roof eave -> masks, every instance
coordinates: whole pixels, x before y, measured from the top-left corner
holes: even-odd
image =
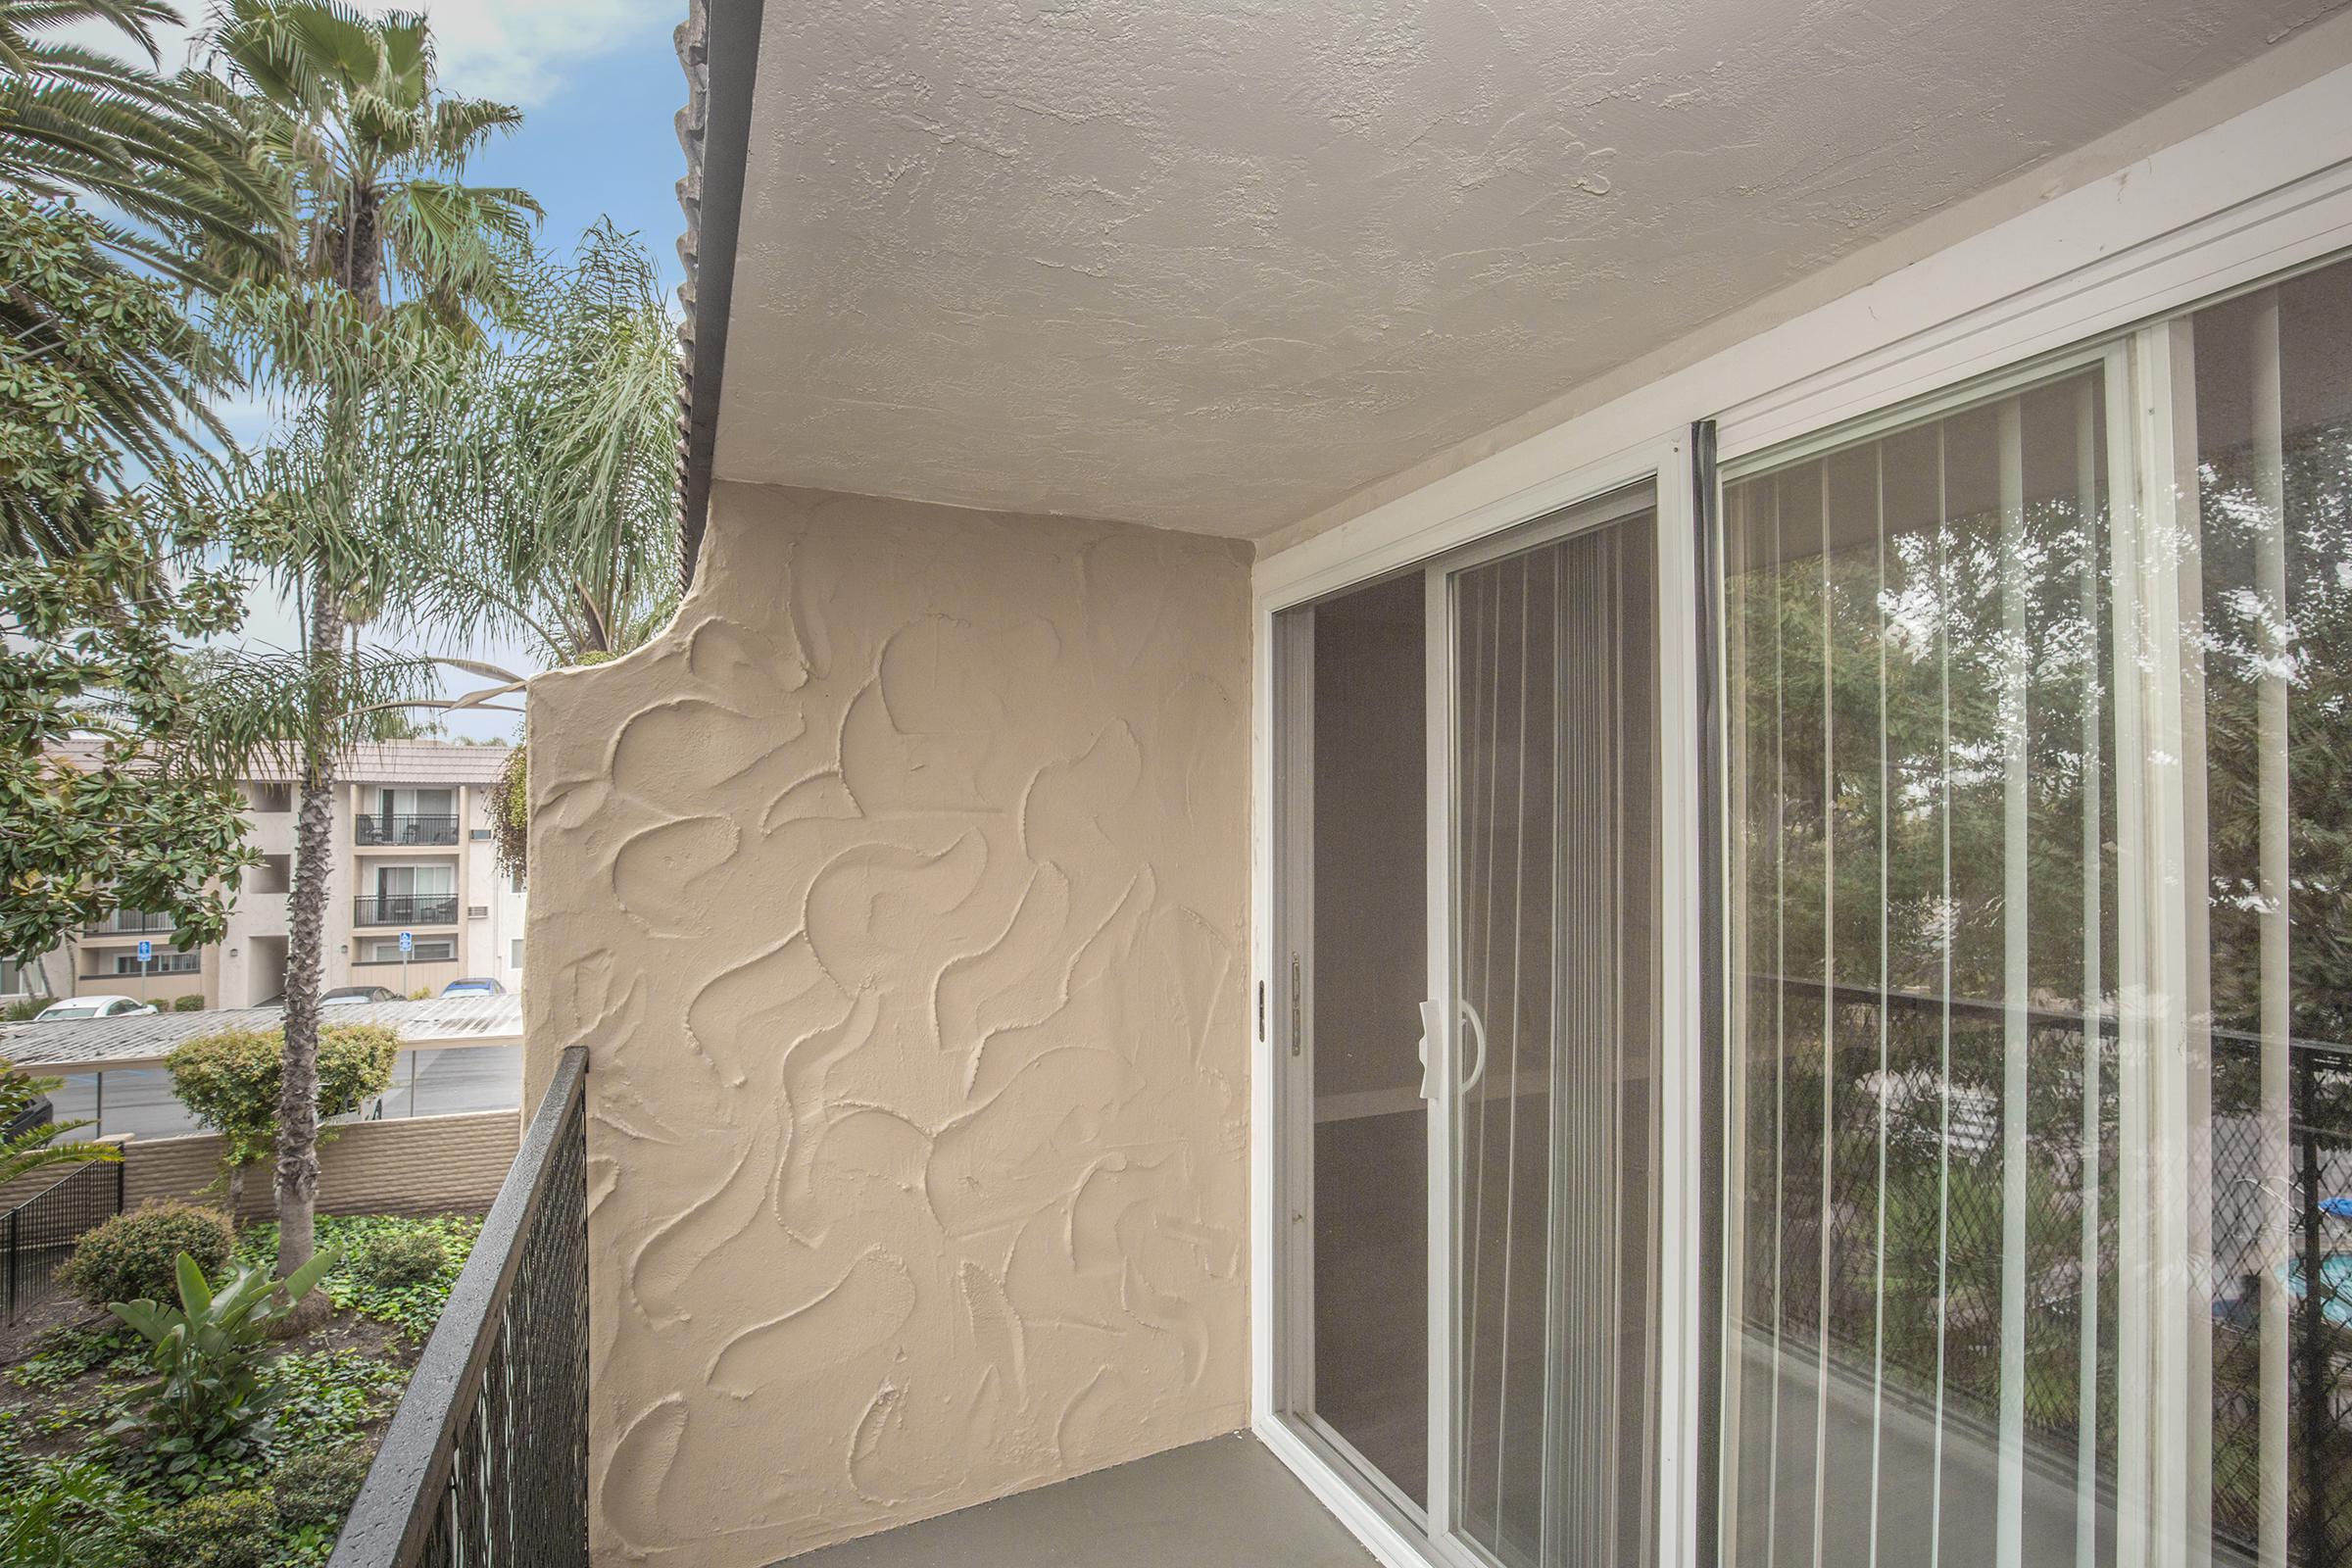
[[[688,15],[676,31],[677,50],[689,86],[688,101],[676,119],[688,169],[677,189],[686,223],[678,247],[684,272],[682,344],[686,370],[682,399],[680,535],[682,579],[691,586],[707,517],[762,17],[762,0],[690,0]]]

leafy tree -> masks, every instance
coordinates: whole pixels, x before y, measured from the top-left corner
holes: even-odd
[[[230,631],[240,619],[244,585],[237,570],[216,564],[223,545],[262,542],[271,533],[269,506],[228,505],[169,446],[124,448],[124,430],[144,429],[163,442],[212,379],[200,339],[161,286],[99,260],[100,229],[87,216],[0,194],[0,953],[24,961],[122,906],[172,914],[180,948],[219,938],[226,920],[222,889],[250,862],[224,751],[205,746],[185,722],[191,692],[179,643]],[[74,763],[58,754],[75,736],[98,743]],[[137,488],[126,487],[124,467],[134,460],[151,472]]]
[[[52,1142],[65,1134],[92,1124],[87,1119],[40,1124],[0,1140],[0,1187],[32,1171],[64,1163],[120,1162],[121,1151],[113,1145],[84,1142]],[[6,1126],[61,1085],[61,1080],[21,1076],[6,1059],[0,1057],[0,1126]]]
[[[297,1271],[315,1252],[321,945],[337,763],[353,740],[353,715],[404,695],[355,691],[354,676],[379,672],[395,684],[416,669],[354,658],[345,643],[356,614],[400,602],[400,586],[416,580],[412,528],[397,474],[382,488],[384,449],[370,442],[395,427],[412,388],[430,390],[433,367],[514,310],[516,259],[539,210],[523,192],[463,183],[466,163],[489,136],[520,122],[513,107],[439,93],[425,20],[404,12],[374,21],[334,0],[229,0],[207,38],[234,96],[224,97],[282,184],[279,253],[220,302],[224,338],[260,377],[299,405],[288,444],[264,469],[292,515],[291,536],[270,563],[301,604],[305,647],[290,659],[217,670],[225,686],[261,700],[212,709],[237,743],[289,758],[300,789],[297,851],[290,897],[283,1074],[279,1100],[276,1183],[281,1275]],[[242,265],[236,250],[213,246],[206,261],[226,270]],[[360,511],[369,493],[388,504]]]
[[[198,1122],[222,1136],[231,1213],[241,1211],[244,1169],[270,1158],[278,1143],[284,1056],[282,1030],[229,1030],[186,1041],[167,1058],[175,1096]],[[317,1054],[318,1113],[325,1118],[354,1112],[389,1087],[400,1048],[396,1032],[376,1025],[334,1025],[323,1029]]]

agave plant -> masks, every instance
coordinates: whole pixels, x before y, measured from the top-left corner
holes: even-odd
[[[110,1303],[109,1310],[146,1341],[159,1379],[137,1391],[138,1407],[109,1428],[108,1437],[135,1450],[166,1485],[188,1491],[200,1482],[207,1460],[241,1458],[282,1392],[264,1378],[260,1361],[270,1333],[341,1259],[339,1250],[320,1251],[281,1282],[264,1265],[237,1266],[216,1292],[193,1257],[182,1251],[176,1261],[177,1307],[147,1300]]]

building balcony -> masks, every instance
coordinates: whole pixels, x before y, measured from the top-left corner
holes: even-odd
[[[355,900],[354,925],[361,927],[455,925],[458,921],[459,902],[455,895],[385,895],[371,898],[364,897]]]
[[[174,921],[170,914],[127,909],[119,909],[105,919],[90,924],[84,928],[86,936],[133,936],[169,934],[174,930]]]
[[[356,816],[354,842],[361,847],[455,846],[460,841],[460,824],[457,814],[362,814]]]

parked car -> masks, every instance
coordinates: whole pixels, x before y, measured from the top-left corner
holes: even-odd
[[[35,1098],[26,1104],[0,1129],[0,1141],[11,1141],[37,1128],[53,1123],[57,1119],[53,1103],[46,1094]]]
[[[321,1005],[331,1005],[383,1003],[400,1000],[399,994],[386,987],[378,985],[337,987],[326,992],[319,999]]]
[[[449,981],[441,993],[442,997],[461,996],[494,996],[507,994],[503,983],[494,978],[462,978]]]
[[[78,996],[58,1002],[41,1011],[33,1021],[40,1022],[135,1016],[156,1014],[160,1009],[152,1004],[141,1004],[128,997],[115,995]]]

